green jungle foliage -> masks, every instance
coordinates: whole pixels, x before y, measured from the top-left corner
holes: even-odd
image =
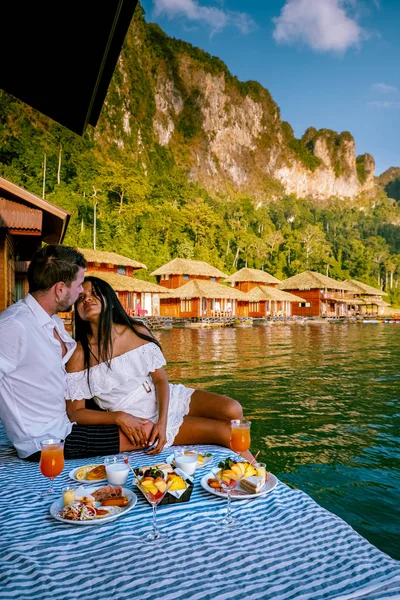
[[[152,73],[154,57],[161,53],[171,69],[177,70],[177,48],[216,72],[223,72],[233,80],[222,61],[184,43],[169,38],[155,25],[143,27],[143,17],[139,14],[140,29],[135,34],[148,50],[124,63],[135,84],[128,99],[125,94],[123,78],[119,73],[110,89],[105,110],[97,128],[81,138],[0,91],[0,175],[42,197],[44,162],[46,156],[45,195],[47,200],[68,210],[71,218],[64,244],[93,248],[95,205],[96,213],[97,249],[113,251],[145,263],[149,269],[136,276],[151,280],[151,272],[176,256],[206,261],[229,274],[244,266],[266,270],[281,280],[307,269],[319,271],[337,279],[358,279],[375,286],[384,285],[394,303],[400,303],[400,207],[381,190],[375,198],[361,198],[352,202],[333,199],[329,202],[318,202],[282,193],[266,194],[266,201],[236,192],[211,194],[190,179],[185,164],[185,153],[191,150],[184,142],[195,138],[201,127],[194,108],[198,99],[198,89],[184,90],[187,103],[176,126],[182,141],[179,165],[168,147],[160,147],[152,133],[152,119],[155,112]],[[282,128],[291,148],[311,170],[318,166],[310,148],[318,132],[310,128],[302,140],[296,140],[289,124],[282,123]],[[123,134],[118,113],[121,97],[117,91],[122,89],[124,105],[131,114],[130,127],[141,131],[141,146],[137,136]],[[266,90],[249,81],[241,90],[268,98]],[[351,134],[343,134],[335,140],[337,156]],[[124,144],[105,143],[104,131],[122,140]]]

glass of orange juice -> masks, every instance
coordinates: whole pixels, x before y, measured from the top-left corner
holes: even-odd
[[[48,490],[41,495],[49,495],[54,493],[53,482],[54,478],[60,474],[64,467],[64,440],[56,439],[49,439],[41,441],[41,447],[40,470],[45,477],[49,478],[50,486]]]
[[[251,422],[246,420],[231,420],[231,430],[230,445],[232,449],[240,455],[245,451],[249,450],[250,446],[250,432]]]

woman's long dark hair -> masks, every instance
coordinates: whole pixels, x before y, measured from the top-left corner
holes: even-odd
[[[90,355],[94,356],[98,363],[105,362],[110,369],[113,350],[113,346],[111,333],[113,324],[118,324],[127,326],[140,338],[155,344],[160,348],[160,344],[152,335],[143,322],[129,317],[122,306],[113,288],[105,281],[97,277],[91,276],[87,276],[84,281],[92,284],[93,295],[100,301],[102,307],[99,322],[97,343],[98,345],[98,356],[95,356],[92,352],[89,345],[89,338],[91,334],[90,324],[80,318],[77,308],[77,301],[75,304],[75,340],[81,344],[84,354],[84,366],[88,373],[88,383],[89,377]],[[136,326],[145,327],[148,331],[148,335],[139,330]]]

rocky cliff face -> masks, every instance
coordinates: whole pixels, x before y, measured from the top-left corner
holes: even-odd
[[[284,192],[319,199],[334,197],[350,198],[375,189],[374,160],[369,154],[356,158],[354,140],[349,133],[338,134],[332,131],[309,129],[300,141],[295,138],[290,125],[281,121],[279,109],[267,90],[255,82],[239,82],[221,61],[190,45],[167,37],[157,26],[146,24],[139,11],[128,37],[109,94],[113,101],[107,103],[96,136],[98,143],[107,140],[138,155],[140,148],[160,145],[173,154],[176,161],[188,170],[189,176],[212,192],[235,190],[259,198]]]

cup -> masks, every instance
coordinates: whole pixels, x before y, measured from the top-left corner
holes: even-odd
[[[113,485],[122,485],[126,484],[129,472],[129,466],[125,462],[123,456],[114,456],[112,457],[106,457],[104,461],[108,482]]]
[[[255,476],[259,477],[265,481],[266,481],[267,477],[267,474],[266,463],[256,462],[252,464],[257,471],[257,475]]]
[[[70,486],[62,487],[62,491],[64,506],[66,506],[71,503],[74,502],[75,498],[75,488],[74,488]]]
[[[183,447],[179,447],[174,450],[174,461],[176,466],[183,471],[188,475],[193,475],[196,469],[198,457],[198,450],[193,448]]]

